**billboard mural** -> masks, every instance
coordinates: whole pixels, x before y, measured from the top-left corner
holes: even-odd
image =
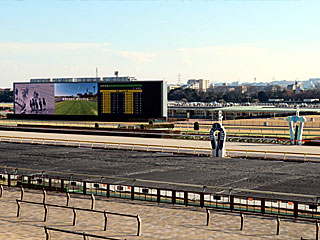
[[[55,108],[54,88],[54,84],[22,84],[16,83],[14,91],[15,99],[15,114],[54,114]]]
[[[98,89],[97,83],[55,83],[55,114],[58,115],[98,115],[98,97],[97,93]]]

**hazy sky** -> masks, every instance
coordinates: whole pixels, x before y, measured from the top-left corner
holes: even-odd
[[[97,83],[76,83],[78,84],[72,83],[56,83],[55,86],[55,96],[76,96],[80,93],[83,94],[91,92],[92,93],[97,94],[98,86],[97,88]]]
[[[171,83],[177,82],[179,72],[183,83],[192,78],[204,78],[214,82],[251,81],[255,78],[259,81],[306,79],[320,76],[318,60],[320,56],[320,20],[319,16],[320,4],[319,0],[287,1],[283,0],[255,1],[246,0],[242,1],[203,0],[179,1],[150,1],[144,0],[138,1],[102,1],[30,1],[18,1],[0,0],[0,87],[12,87],[12,81],[25,82],[31,78],[54,77],[71,77],[94,76],[96,67],[98,67],[99,76],[112,76],[115,70],[119,71],[119,76],[133,76],[141,80],[152,79],[164,79]]]

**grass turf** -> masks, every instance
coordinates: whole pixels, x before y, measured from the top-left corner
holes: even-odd
[[[98,115],[98,106],[97,102],[88,101],[82,100],[69,100],[65,101],[59,102],[55,104],[55,114],[58,115]]]

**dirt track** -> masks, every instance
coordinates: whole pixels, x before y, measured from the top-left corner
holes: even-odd
[[[96,149],[34,145],[26,144],[0,143],[0,165],[20,168],[24,168],[92,174],[104,176],[112,176],[154,180],[183,183],[196,184],[210,186],[218,186],[282,192],[315,195],[320,195],[320,180],[319,176],[320,168],[320,163],[299,163],[276,161],[253,160],[241,159],[222,159],[216,160],[206,157],[194,157],[190,156],[130,151],[106,150]]]

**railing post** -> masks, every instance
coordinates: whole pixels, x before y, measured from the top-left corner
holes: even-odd
[[[240,231],[242,231],[244,227],[244,216],[242,212],[240,212],[241,222],[240,227]]]
[[[17,209],[17,217],[20,217],[21,213],[21,203],[17,200],[16,200],[18,208]]]
[[[50,235],[49,231],[45,225],[44,228],[46,236],[46,240],[50,240]]]
[[[68,208],[70,201],[70,195],[67,191],[66,196],[67,198],[66,205]]]
[[[211,215],[210,217],[211,214],[209,209],[207,208],[206,207],[207,221],[206,226],[209,226],[210,225]]]
[[[110,196],[110,184],[107,184],[107,198],[111,197]]]
[[[265,214],[265,199],[263,199],[265,198],[261,199],[261,214]]]
[[[31,189],[31,176],[28,176],[28,188]]]
[[[4,194],[4,189],[3,185],[0,185],[0,198],[2,198]]]
[[[49,178],[49,185],[48,190],[51,191],[52,191],[52,180],[53,179]]]
[[[20,199],[22,202],[24,195],[24,189],[21,185],[20,190],[21,194]]]
[[[87,191],[86,185],[86,181],[83,181],[83,194],[86,195],[86,189]]]
[[[203,208],[204,206],[204,192],[201,192],[200,195],[200,207]]]
[[[185,206],[188,206],[188,193],[186,190],[184,193],[184,202]]]
[[[107,229],[107,225],[108,217],[107,219],[107,214],[104,210],[104,220],[105,218],[104,227],[104,231],[108,230]]]
[[[141,236],[142,232],[142,225],[141,220],[138,214],[137,217],[137,221],[138,227],[137,232],[137,236]]]
[[[47,194],[45,189],[43,189],[43,204],[47,204],[46,203]]]
[[[61,179],[61,192],[64,192],[64,179]]]
[[[91,204],[91,210],[94,210],[95,206],[95,198],[93,194],[91,194],[91,201],[92,199]]]
[[[172,190],[172,204],[176,204],[176,190]]]
[[[48,216],[48,208],[46,204],[44,204],[44,218],[43,222],[47,222]]]
[[[134,200],[134,186],[131,186],[131,200]]]
[[[294,218],[297,218],[298,216],[298,202],[296,201],[293,202],[294,206]]]
[[[160,189],[157,189],[157,201],[159,204],[161,199],[160,198]]]
[[[276,217],[277,225],[277,231],[276,235],[279,235],[280,233],[280,220],[279,216]]]
[[[319,223],[320,222],[316,221],[316,240],[319,240]]]
[[[232,195],[229,196],[230,206],[230,207],[231,212],[234,208],[234,196]]]
[[[77,218],[77,213],[75,208],[73,206],[73,226],[76,226]]]
[[[8,173],[8,187],[12,186],[11,185],[11,174]]]

